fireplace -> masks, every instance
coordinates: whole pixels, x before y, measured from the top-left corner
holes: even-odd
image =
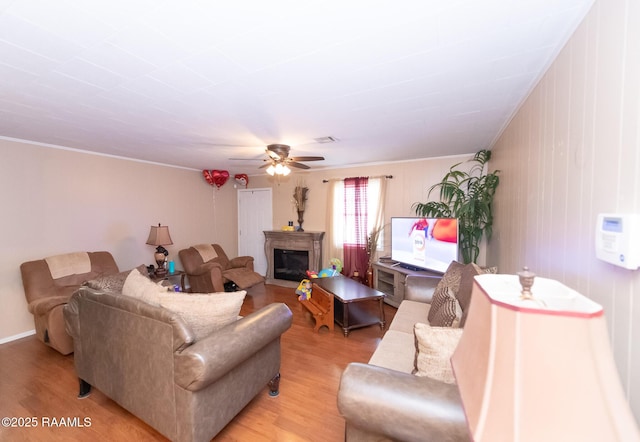
[[[274,248],[274,278],[286,280],[297,281],[307,278],[306,272],[309,268],[309,251],[293,250],[285,250],[277,248]]]
[[[267,266],[266,283],[272,283],[279,281],[293,281],[297,282],[308,277],[305,270],[320,271],[322,263],[322,242],[325,232],[313,232],[265,231],[265,253],[267,260]]]

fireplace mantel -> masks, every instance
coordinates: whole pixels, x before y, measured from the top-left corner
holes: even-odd
[[[322,263],[322,243],[325,232],[319,232],[305,231],[301,232],[291,231],[264,231],[265,237],[265,253],[267,260],[267,266],[266,283],[272,283],[275,281],[274,276],[274,249],[305,251],[309,252],[309,269],[318,272]]]

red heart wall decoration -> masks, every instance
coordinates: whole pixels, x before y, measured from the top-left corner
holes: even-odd
[[[248,176],[245,174],[236,174],[234,177],[236,183],[245,187],[248,185],[248,180],[249,182]]]
[[[223,185],[225,184],[229,177],[229,173],[228,171],[212,170],[211,173],[213,179],[213,183],[217,186],[218,189]]]
[[[204,177],[208,184],[213,185],[214,185],[213,177],[212,176],[209,170],[203,170],[202,172]]]

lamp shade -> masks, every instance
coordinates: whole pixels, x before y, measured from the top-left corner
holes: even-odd
[[[169,231],[168,226],[161,226],[159,223],[158,226],[151,226],[150,232],[146,244],[151,245],[157,246],[164,245],[172,245],[173,243]]]
[[[471,434],[474,441],[564,441],[639,441],[640,433],[622,389],[610,346],[603,309],[600,305],[554,280],[536,277],[531,291],[535,300],[521,300],[521,287],[517,275],[487,275],[475,276],[469,313],[461,339],[451,360]]]

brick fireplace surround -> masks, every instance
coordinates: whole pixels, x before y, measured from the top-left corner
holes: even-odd
[[[307,251],[309,258],[309,269],[318,272],[322,263],[322,243],[325,232],[310,232],[268,231],[264,231],[265,237],[265,253],[267,260],[267,266],[266,283],[271,284],[275,282],[283,282],[284,280],[274,279],[274,249],[301,251]],[[286,281],[288,284],[292,281]]]

